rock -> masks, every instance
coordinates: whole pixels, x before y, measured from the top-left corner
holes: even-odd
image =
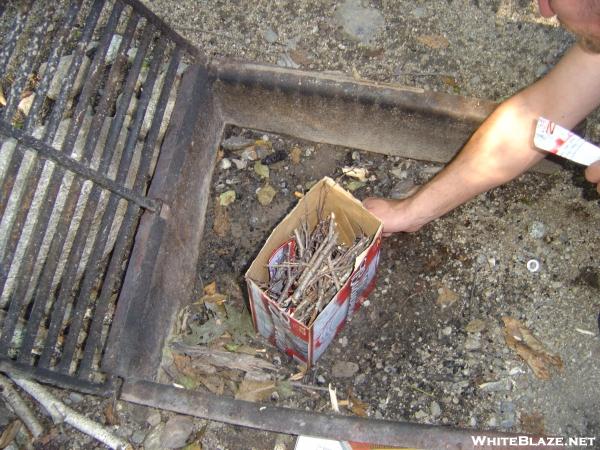
[[[239,136],[231,136],[221,142],[221,147],[226,150],[233,151],[241,150],[251,146],[255,143],[253,139],[246,138]]]
[[[193,430],[194,425],[193,421],[190,417],[178,415],[169,419],[165,425],[160,437],[160,443],[163,448],[168,448],[170,449],[183,447]]]
[[[73,404],[77,404],[82,402],[84,399],[84,397],[80,394],[76,392],[73,392],[69,393],[69,398]]]
[[[263,32],[263,36],[265,40],[269,43],[273,43],[277,42],[278,38],[278,34],[271,28],[269,27]]]
[[[546,227],[543,223],[538,221],[533,221],[535,222],[532,222],[529,228],[529,235],[534,239],[542,239],[546,234]]]
[[[416,420],[422,420],[429,417],[427,413],[421,410],[420,410],[416,412],[414,416]]]
[[[348,338],[345,336],[341,338],[338,341],[342,347],[346,347],[348,344]]]
[[[450,326],[446,326],[448,327],[444,327],[441,331],[443,335],[448,336],[452,334],[452,327]]]
[[[232,157],[231,161],[236,167],[236,169],[241,170],[245,169],[247,166],[247,161],[233,158]]]
[[[139,445],[143,443],[145,439],[147,433],[143,430],[136,430],[131,437],[131,440],[134,444]]]
[[[433,401],[430,406],[430,413],[432,417],[436,418],[440,416],[441,414],[441,408],[438,402],[434,401]]]
[[[293,164],[296,165],[300,164],[301,161],[302,151],[300,147],[294,146],[296,147],[293,147],[290,153],[290,156]]]
[[[261,205],[266,206],[270,204],[273,200],[276,194],[276,190],[270,185],[267,185],[260,188],[257,192],[257,196],[258,200]]]
[[[357,373],[360,367],[356,363],[347,361],[338,361],[333,365],[332,370],[332,376],[342,378],[347,378],[351,377]]]
[[[161,444],[161,438],[165,425],[159,422],[146,436],[143,442],[144,450],[161,450],[165,448]]]
[[[220,162],[220,164],[219,165],[222,170],[226,170],[230,168],[231,168],[232,164],[231,160],[230,160],[227,158],[223,158]]]
[[[322,385],[326,383],[326,380],[323,375],[318,375],[317,378],[317,383]]]
[[[0,402],[0,428],[3,428],[7,426],[15,417],[13,413],[7,408],[4,402]]]
[[[360,0],[346,0],[336,11],[335,19],[349,37],[364,44],[369,44],[384,27],[385,25],[384,17],[380,11],[374,8],[366,8],[362,6]]]
[[[474,334],[470,334],[465,341],[465,349],[469,351],[472,351],[477,350],[481,348],[481,337],[478,335]]]
[[[160,423],[161,423],[162,417],[161,419],[161,415],[158,411],[154,411],[154,412],[150,414],[146,420],[146,421],[150,426],[155,427]]]
[[[395,177],[401,180],[406,179],[408,175],[408,173],[405,169],[401,168],[396,168],[389,171]]]
[[[436,174],[442,170],[443,168],[443,166],[428,166],[421,169],[421,174],[426,175],[432,175]]]
[[[486,322],[480,319],[475,319],[471,321],[470,321],[465,328],[468,334],[469,333],[479,333],[484,330],[486,326]]]
[[[491,382],[481,383],[478,387],[481,391],[488,392],[499,392],[510,391],[512,387],[512,383],[511,383],[510,379],[503,379]]]
[[[264,165],[271,165],[282,161],[288,158],[288,154],[286,151],[282,150],[278,150],[278,151],[269,154],[265,156],[261,159],[261,163]]]
[[[73,54],[64,56],[60,59],[59,63],[47,93],[47,97],[51,99],[55,100],[59,97],[62,82],[66,77],[73,60]],[[91,60],[86,56],[84,56],[78,73],[69,94],[69,99],[73,99],[78,94],[79,94],[83,86]],[[44,75],[47,65],[45,62],[40,67],[38,75],[40,78]]]
[[[294,61],[289,54],[285,53],[284,53],[282,54],[281,54],[277,61],[277,65],[281,67],[284,67],[296,69],[302,67]]]
[[[241,159],[244,161],[255,161],[258,157],[257,153],[254,147],[250,147],[252,148],[246,148],[241,154]]]
[[[423,18],[425,17],[427,13],[425,8],[423,7],[415,7],[411,12],[411,14],[414,18],[419,19]]]
[[[409,179],[404,180],[400,181],[393,186],[390,193],[390,197],[394,199],[404,199],[409,197],[416,193],[420,186],[414,184],[413,180]]]

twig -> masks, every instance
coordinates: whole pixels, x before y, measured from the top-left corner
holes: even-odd
[[[80,431],[98,440],[112,449],[127,450],[132,450],[133,448],[128,442],[110,432],[106,428],[67,406],[56,398],[47,390],[37,383],[10,372],[9,377],[19,386],[41,404],[52,418],[55,423],[65,422],[71,425]]]
[[[0,380],[1,394],[2,396],[10,406],[15,413],[31,433],[34,438],[38,438],[44,431],[42,426],[31,410],[21,397],[17,391],[13,388],[12,384],[8,378],[0,374]]]

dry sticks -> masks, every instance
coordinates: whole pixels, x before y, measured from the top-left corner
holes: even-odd
[[[288,251],[283,260],[269,266],[271,275],[268,288],[269,295],[273,299],[295,319],[309,326],[313,323],[319,313],[329,302],[341,288],[352,272],[356,257],[368,247],[369,237],[362,235],[348,248],[338,244],[338,233],[336,229],[335,216],[332,212],[328,218],[319,220],[314,230],[310,232],[306,220],[302,221],[299,227],[294,230],[293,245],[288,246]]]

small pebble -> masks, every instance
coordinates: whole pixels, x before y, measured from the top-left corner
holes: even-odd
[[[232,162],[227,158],[223,158],[220,162],[220,167],[222,170],[226,170],[230,168],[232,166]]]
[[[161,415],[158,411],[154,411],[156,412],[151,413],[146,420],[149,425],[153,427],[157,426],[161,421],[162,420]]]
[[[146,432],[143,430],[136,430],[131,437],[131,440],[134,444],[139,445],[143,443],[146,436]]]
[[[326,382],[326,380],[323,375],[318,375],[317,378],[317,383],[321,385],[325,384]]]
[[[431,416],[435,418],[440,416],[441,414],[441,408],[438,402],[434,401],[433,401],[430,406],[430,410]]]
[[[82,395],[76,392],[72,392],[69,394],[69,398],[73,404],[77,404],[82,402],[84,398],[83,397]]]
[[[186,443],[193,430],[194,423],[191,417],[178,415],[173,417],[168,420],[161,434],[160,441],[161,445],[165,448],[170,448],[170,449],[183,447]]]

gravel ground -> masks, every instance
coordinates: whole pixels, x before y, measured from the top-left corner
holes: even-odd
[[[367,304],[337,339],[305,381],[320,386],[331,381],[343,394],[351,389],[369,416],[489,429],[600,437],[600,402],[598,398],[600,346],[596,321],[600,307],[597,226],[600,216],[597,194],[584,182],[580,169],[569,167],[554,176],[526,175],[506,186],[486,194],[415,234],[405,234],[384,240],[378,286]],[[257,0],[250,2],[144,0],[149,7],[210,56],[227,56],[321,71],[337,71],[365,78],[500,101],[547,72],[574,40],[553,21],[539,19],[534,2],[523,0],[373,1],[369,2]],[[254,200],[254,191],[259,183],[251,170],[218,170],[213,181],[213,196],[222,191],[227,179],[236,178],[232,184],[240,199],[230,209],[232,228],[231,235],[215,244],[209,215],[204,252],[218,245],[222,252],[214,267],[199,267],[204,282],[228,274],[238,280],[251,255],[257,251],[265,236],[293,201],[292,190],[323,175],[338,176],[341,163],[351,161],[352,151],[269,136],[287,151],[297,144],[304,152],[300,167],[283,164],[273,169],[270,180],[279,191],[271,207],[261,209],[252,235],[239,254],[226,254],[239,239],[240,221]],[[120,423],[112,428],[136,445],[149,449],[174,445],[177,433],[207,449],[293,449],[294,438],[197,420],[190,423],[166,413],[119,402],[117,409]],[[358,197],[398,193],[431,177],[436,167],[426,163],[360,153],[360,164],[373,169],[377,179],[355,192]],[[504,314],[522,320],[547,347],[561,356],[565,368],[547,381],[540,381],[504,341],[501,318]],[[47,448],[93,448],[96,443],[63,425],[47,439]],[[88,411],[97,421],[107,421],[107,401],[54,391],[76,409]],[[323,411],[329,408],[328,397],[318,392],[271,401]],[[598,143],[600,128],[597,113],[588,120],[587,136]],[[438,304],[439,292],[446,288],[457,294],[455,302],[444,308]],[[268,355],[281,361],[281,372],[292,373],[296,367],[269,348]],[[352,17],[364,17],[361,29],[350,29],[354,22],[343,18],[348,7],[354,8]],[[354,363],[352,376],[346,378],[337,363],[341,359]],[[536,258],[542,266],[537,273],[528,272],[526,262]],[[1,426],[11,413],[0,409]],[[480,326],[468,327],[475,320],[481,320]]]

